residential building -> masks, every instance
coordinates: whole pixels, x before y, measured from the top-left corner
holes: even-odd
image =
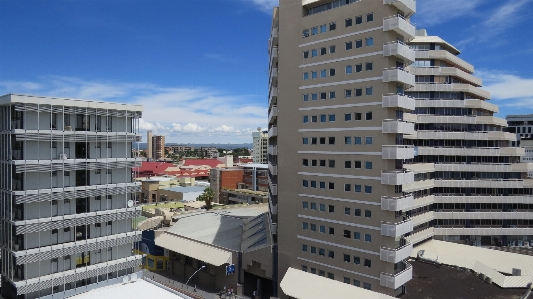
[[[215,147],[202,147],[195,149],[196,153],[199,157],[212,159],[213,158],[218,158],[219,153],[217,148]]]
[[[64,298],[136,272],[141,262],[141,256],[132,254],[132,244],[140,239],[140,232],[132,230],[132,218],[139,216],[142,210],[134,204],[135,193],[140,191],[140,183],[132,182],[132,169],[140,164],[140,159],[132,156],[132,143],[142,141],[138,130],[143,106],[26,95],[9,94],[0,97],[0,158],[2,166],[0,175],[1,235],[1,294],[3,298]]]
[[[255,164],[250,164],[240,165],[244,168],[243,179],[243,184],[238,189],[247,189],[251,190],[256,191],[268,192],[268,164],[261,164],[253,163]]]
[[[147,147],[146,156],[148,160],[149,161],[153,159],[153,151],[152,142],[153,138],[152,131],[147,131]]]
[[[412,278],[412,267],[406,260],[412,252],[412,244],[404,237],[413,231],[415,220],[404,213],[413,208],[415,191],[421,199],[429,194],[434,182],[428,173],[416,174],[403,162],[415,158],[414,146],[403,145],[403,136],[415,133],[414,101],[402,95],[405,90],[415,85],[415,76],[404,69],[415,61],[415,52],[404,44],[415,37],[415,28],[408,20],[415,11],[415,0],[350,0],[346,1],[305,0],[301,1],[280,1],[280,7],[274,9],[269,44],[269,104],[268,155],[271,225],[277,245],[274,255],[277,259],[277,280],[282,286],[276,295],[285,299],[290,293],[285,293],[284,275],[298,269],[352,285],[355,293],[359,287],[393,296],[405,292],[404,284]]]
[[[522,158],[521,156],[521,161],[527,163],[533,163],[533,139],[531,138],[527,138],[525,139],[521,139],[520,143],[520,147],[524,149],[525,153],[525,154]]]
[[[467,243],[478,246],[498,245],[511,246],[533,242],[533,180],[527,177],[533,170],[533,163],[520,163],[525,149],[512,146],[517,136],[513,133],[504,132],[508,121],[494,116],[499,107],[488,102],[490,94],[481,88],[482,81],[473,75],[474,67],[458,57],[460,51],[437,36],[427,36],[425,30],[419,30],[415,39],[408,43],[416,52],[416,62],[407,69],[416,76],[416,84],[405,92],[405,96],[415,100],[416,133],[403,136],[403,145],[416,148],[415,158],[404,161],[405,167],[415,172],[415,179],[425,176],[434,180],[434,189],[420,198],[419,192],[414,193],[415,202],[411,209],[403,209],[414,221],[415,228],[409,239],[414,244],[432,237],[439,240]],[[403,120],[413,119],[413,115],[403,113]]]
[[[165,158],[166,157],[165,152],[165,136],[157,135],[159,136],[152,136],[151,146],[151,151],[152,155],[151,158],[155,160],[160,160]]]
[[[188,152],[194,152],[195,150],[196,149],[192,146],[184,145],[170,145],[166,147],[169,148],[167,149],[175,154],[182,153],[184,154]]]
[[[253,149],[252,153],[253,157],[253,162],[256,163],[266,164],[267,162],[268,135],[268,131],[261,131],[260,127],[256,132],[252,132],[253,142]]]
[[[513,145],[520,145],[521,139],[529,139],[533,138],[532,127],[533,129],[533,114],[527,115],[511,115],[505,116],[508,124],[507,132],[515,133],[517,138],[516,142],[513,143]]]

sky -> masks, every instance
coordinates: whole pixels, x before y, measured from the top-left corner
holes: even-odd
[[[253,130],[267,127],[268,83],[268,40],[270,32],[272,7],[279,5],[277,0],[34,0],[0,0],[0,95],[11,93],[131,103],[145,105],[140,125],[143,133],[147,130],[166,136],[166,143],[251,143]],[[500,106],[499,116],[533,113],[533,0],[417,0],[417,14],[411,19],[418,29],[426,29],[429,35],[438,35],[462,51],[460,57],[475,66],[477,76],[483,79],[484,88],[492,93],[491,102]]]

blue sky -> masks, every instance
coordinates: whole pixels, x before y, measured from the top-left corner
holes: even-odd
[[[270,13],[277,0],[86,0],[72,1],[0,0],[0,94],[17,93],[144,104],[145,110],[141,124],[144,130],[149,129],[167,136],[167,142],[186,143],[251,143],[251,131],[259,127],[267,127],[267,78],[268,58],[267,49],[271,20]],[[412,21],[420,28],[428,29],[428,35],[438,35],[462,50],[461,57],[476,67],[476,75],[483,79],[485,88],[492,93],[492,102],[500,106],[500,117],[510,114],[533,113],[533,0],[417,0],[418,10]]]

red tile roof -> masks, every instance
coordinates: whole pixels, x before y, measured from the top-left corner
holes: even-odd
[[[161,162],[142,162],[141,167],[135,168],[133,168],[133,171],[138,173],[142,175],[146,175],[148,174],[152,175],[162,174],[167,168],[175,166],[171,163]]]
[[[199,166],[206,165],[212,167],[210,168],[214,168],[221,164],[225,164],[224,163],[216,159],[188,159],[184,162],[183,166]]]

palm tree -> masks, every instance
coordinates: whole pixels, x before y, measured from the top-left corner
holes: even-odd
[[[198,196],[196,200],[199,201],[204,201],[206,204],[206,210],[210,210],[212,207],[212,202],[214,198],[214,191],[209,187],[205,189],[203,193]]]

